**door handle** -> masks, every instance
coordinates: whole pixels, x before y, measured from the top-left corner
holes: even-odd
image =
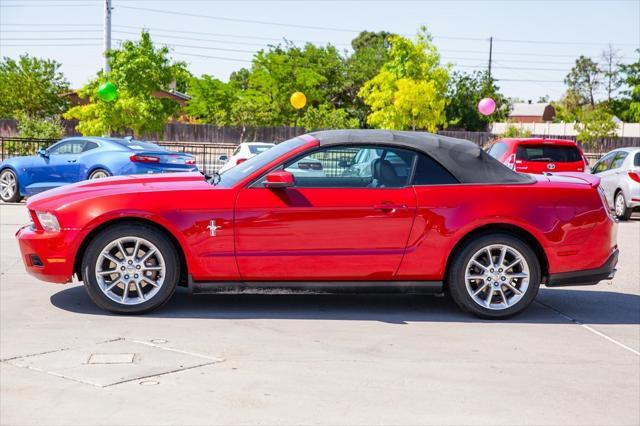
[[[68,163],[75,163],[78,161],[76,160],[67,160]]]
[[[398,210],[402,210],[407,209],[407,206],[403,204],[382,203],[374,206],[374,209],[384,211],[382,212],[387,213],[391,214],[394,213]]]

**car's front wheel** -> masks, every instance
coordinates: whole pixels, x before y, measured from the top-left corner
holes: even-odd
[[[620,189],[616,194],[614,202],[614,209],[616,217],[620,220],[629,220],[632,214],[632,209],[627,208],[625,198],[623,193]]]
[[[4,169],[0,174],[0,199],[5,202],[18,202],[21,198],[19,190],[19,183],[16,175],[14,171],[10,169]]]
[[[531,247],[520,239],[508,234],[496,233],[479,237],[465,243],[453,261],[448,276],[448,289],[453,299],[462,309],[482,318],[497,319],[508,318],[521,312],[532,303],[537,294],[541,279],[540,263]]]
[[[145,313],[157,308],[169,300],[176,288],[180,275],[178,256],[175,247],[163,232],[151,226],[139,223],[134,224],[119,224],[106,228],[89,243],[83,258],[82,275],[87,293],[93,301],[102,308],[115,313],[132,314]]]

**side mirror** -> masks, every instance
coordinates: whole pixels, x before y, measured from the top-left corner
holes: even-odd
[[[42,148],[39,148],[38,151],[38,155],[45,158],[47,158],[50,156],[47,153],[46,149]]]
[[[220,160],[218,161],[222,161],[224,162],[228,161],[228,158],[230,158],[226,155],[220,155],[218,159]]]
[[[281,170],[276,170],[278,171],[273,171],[266,175],[266,179],[264,185],[267,188],[273,188],[271,189],[280,188],[285,188],[294,186],[295,180],[293,175],[289,172]]]

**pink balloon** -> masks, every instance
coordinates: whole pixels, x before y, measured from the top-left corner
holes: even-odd
[[[479,102],[478,107],[478,109],[480,113],[486,116],[490,115],[494,112],[496,108],[496,104],[494,100],[491,98],[484,98]]]

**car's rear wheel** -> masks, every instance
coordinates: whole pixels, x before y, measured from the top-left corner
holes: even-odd
[[[107,170],[101,169],[96,169],[89,175],[89,179],[96,179],[103,178],[111,176],[109,172]]]
[[[169,300],[175,290],[180,276],[178,256],[174,245],[162,232],[153,227],[143,224],[122,224],[109,227],[96,236],[89,244],[83,258],[82,274],[86,290],[93,301],[102,308],[115,313],[134,314],[145,313],[157,308]]]
[[[614,202],[614,210],[616,217],[620,220],[629,220],[632,214],[632,208],[627,208],[625,199],[624,194],[620,189],[616,194]]]
[[[14,171],[10,169],[4,169],[0,174],[0,199],[5,202],[18,202],[21,198],[19,190],[19,183],[16,175]]]
[[[532,303],[536,296],[539,288],[541,277],[540,263],[531,247],[523,241],[511,235],[498,233],[479,237],[465,243],[452,263],[448,276],[448,288],[453,299],[462,309],[482,318],[497,319],[508,318],[521,312]]]

